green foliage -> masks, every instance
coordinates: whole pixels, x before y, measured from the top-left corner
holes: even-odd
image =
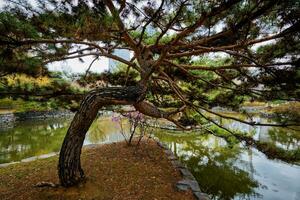
[[[0,110],[2,109],[6,110],[10,110],[14,112],[18,112],[37,111],[47,111],[55,109],[56,110],[60,108],[62,108],[61,107],[57,101],[58,100],[51,99],[45,102],[36,101],[32,100],[24,100],[19,98],[15,99],[11,98],[3,98],[5,99],[0,99]]]
[[[182,91],[189,95],[189,100],[195,102],[195,104],[202,105],[204,104],[210,107],[217,106],[228,107],[232,109],[237,109],[244,101],[249,99],[249,94],[242,90],[232,90],[231,88],[236,87],[232,81],[228,81],[225,79],[230,79],[238,74],[232,71],[219,71],[219,74],[212,71],[206,71],[200,69],[190,70],[190,74],[196,78],[185,76],[180,72],[170,72],[179,80],[178,85]],[[192,61],[192,66],[201,66],[218,68],[220,66],[231,64],[232,60],[230,57],[212,57],[204,56]],[[167,92],[164,92],[165,101],[174,101]],[[184,61],[179,60],[176,62],[180,63],[182,62],[185,63],[190,61],[182,60]]]
[[[36,111],[58,109],[63,108],[72,110],[76,110],[79,106],[78,102],[79,98],[70,98],[62,96],[62,99],[60,96],[56,97],[57,94],[65,95],[80,94],[87,89],[81,87],[66,80],[61,78],[61,74],[52,74],[53,77],[43,76],[36,78],[23,74],[8,75],[1,78],[0,92],[5,95],[0,99],[0,106],[4,109],[10,109],[21,112],[26,111]]]
[[[289,121],[300,122],[300,102],[290,102],[286,103],[282,103],[266,109],[271,115],[275,115],[275,118],[279,120],[281,123],[285,123]]]
[[[125,65],[119,64],[111,72],[105,71],[100,74],[96,73],[88,73],[87,76],[80,76],[79,78],[76,82],[80,85],[84,87],[92,88],[99,87],[103,87],[109,84],[114,85],[135,85],[138,81],[140,78],[138,73],[134,70],[132,68],[128,69]]]
[[[16,39],[20,37],[31,38],[38,38],[39,36],[38,32],[35,28],[35,27],[31,25],[29,21],[27,21],[27,18],[23,18],[21,19],[19,18],[15,15],[11,13],[7,12],[1,12],[0,15],[0,32],[2,33],[1,37],[4,39],[6,34],[7,36],[9,33],[9,37],[12,38]]]
[[[26,51],[31,48],[25,47],[18,50],[13,49],[9,46],[0,49],[0,74],[10,73],[17,72],[23,73],[27,73],[31,75],[41,74],[41,71],[44,70],[42,66],[42,62],[40,58],[36,58],[29,55]],[[27,17],[15,15],[11,13],[7,12],[0,12],[0,33],[1,31],[0,39],[4,44],[9,41],[13,40],[17,41],[23,38],[31,38],[35,39],[39,37],[39,34],[36,28],[29,22]]]
[[[164,131],[154,134],[163,142],[169,144],[174,153],[179,152],[178,156],[183,163],[186,164],[198,182],[202,190],[217,199],[233,199],[239,197],[244,198],[248,198],[256,195],[255,188],[259,187],[259,183],[251,177],[251,174],[244,168],[237,167],[235,164],[239,162],[240,156],[239,156],[244,150],[238,145],[229,145],[221,139],[208,134],[204,134],[201,132],[177,133],[168,132]]]
[[[213,57],[203,56],[199,58],[198,59],[193,61],[192,64],[197,66],[198,65],[215,67],[222,66],[226,64],[231,64],[233,60],[229,57],[223,57],[217,56]]]

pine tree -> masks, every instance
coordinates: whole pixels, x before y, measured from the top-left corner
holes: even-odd
[[[172,114],[188,109],[199,114],[203,118],[221,126],[210,118],[207,113],[240,121],[252,125],[267,125],[221,115],[211,110],[212,106],[219,105],[235,109],[246,99],[273,100],[271,99],[299,100],[300,93],[299,86],[300,75],[299,68],[300,4],[298,0],[223,0],[219,1],[173,0],[150,1],[146,0],[95,0],[71,1],[39,0],[33,6],[30,0],[7,0],[6,7],[2,8],[0,16],[0,75],[20,72],[35,76],[47,73],[46,65],[51,62],[76,58],[80,59],[86,56],[105,57],[118,61],[138,74],[140,80],[129,85],[123,80],[120,87],[109,87],[90,91],[82,101],[81,105],[72,122],[62,145],[59,162],[59,178],[63,186],[73,186],[85,178],[80,163],[81,149],[86,133],[100,108],[109,105],[132,105],[143,114],[156,118],[164,118],[184,129],[184,125],[172,118]],[[126,49],[133,52],[134,56],[129,62],[113,54],[116,49]],[[159,106],[177,108],[170,112],[164,112]],[[223,56],[216,62],[210,62],[215,56]],[[172,102],[165,101],[172,98]]]

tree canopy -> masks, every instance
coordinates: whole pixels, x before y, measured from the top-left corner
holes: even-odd
[[[149,88],[154,95],[152,101],[158,105],[163,101],[164,97],[170,95],[172,99],[184,102],[188,101],[199,106],[214,105],[233,106],[235,102],[240,103],[243,95],[256,99],[299,99],[299,4],[298,0],[280,1],[175,1],[168,0],[158,1],[103,1],[95,0],[74,2],[74,1],[14,1],[7,1],[0,15],[1,74],[20,72],[27,73],[31,75],[39,75],[47,73],[46,65],[51,62],[88,56],[92,55],[96,58],[101,57],[107,57],[116,60],[139,73],[141,77],[147,77]],[[129,62],[113,54],[115,49],[127,49],[135,54]],[[222,56],[222,62],[214,63],[208,63],[206,58],[214,59],[216,54]],[[205,95],[209,91],[214,91],[217,98],[210,98]]]

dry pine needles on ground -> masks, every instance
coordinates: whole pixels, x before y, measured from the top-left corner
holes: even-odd
[[[32,199],[36,200],[47,199],[83,199],[106,200],[164,200],[162,199],[187,200],[194,199],[191,192],[180,192],[175,189],[175,183],[182,178],[178,171],[174,169],[167,157],[154,141],[150,140],[144,140],[137,149],[136,146],[128,146],[123,142],[103,145],[83,150],[82,161],[82,165],[85,170],[87,178],[86,182],[76,187],[69,188],[55,187],[33,187],[40,182],[58,183],[57,173],[56,169],[58,157],[53,157],[46,159],[12,165],[0,169],[0,199],[12,199],[16,200],[21,199]]]

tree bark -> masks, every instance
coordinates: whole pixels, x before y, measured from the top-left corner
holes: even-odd
[[[82,147],[85,137],[87,131],[97,115],[99,109],[104,106],[111,105],[126,105],[133,104],[142,100],[143,100],[145,93],[145,88],[138,86],[130,86],[128,87],[113,87],[101,89],[94,90],[87,94],[83,100],[78,111],[74,117],[68,130],[63,142],[59,156],[58,173],[61,185],[65,187],[68,187],[76,185],[84,179],[84,172],[81,166],[80,159],[81,151]]]

